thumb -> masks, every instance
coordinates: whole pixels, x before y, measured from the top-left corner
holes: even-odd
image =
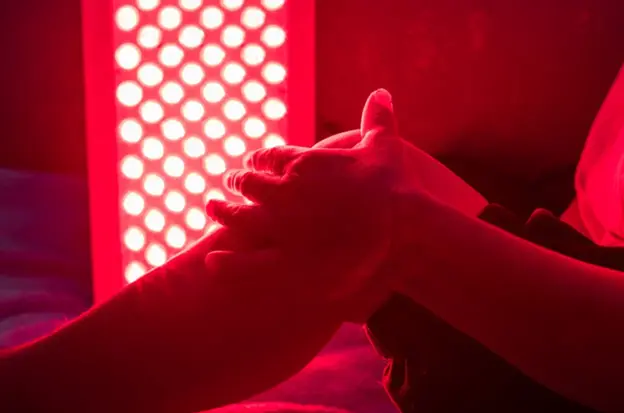
[[[398,132],[392,102],[392,97],[388,91],[384,89],[379,89],[370,95],[364,107],[361,122],[361,135],[369,140],[372,136],[367,137],[367,135],[380,136],[386,137],[393,136],[398,136]]]

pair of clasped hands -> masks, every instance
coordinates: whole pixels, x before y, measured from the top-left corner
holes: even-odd
[[[362,322],[399,286],[392,273],[387,271],[393,258],[393,246],[401,245],[400,232],[406,225],[404,213],[399,212],[402,198],[450,205],[474,216],[484,205],[466,204],[465,183],[439,162],[399,136],[391,96],[386,90],[380,89],[370,95],[363,110],[360,129],[339,134],[324,140],[312,148],[285,146],[256,151],[245,159],[245,169],[231,172],[225,178],[227,189],[252,201],[252,205],[218,200],[209,201],[206,211],[210,219],[233,231],[223,240],[234,252],[213,251],[206,256],[206,265],[217,273],[246,273],[249,267],[261,273],[287,273],[291,275],[284,282],[292,282],[292,294],[321,295],[335,305],[341,305],[347,321]]]
[[[190,325],[198,325],[193,320],[204,319],[204,333],[187,333],[200,336],[195,350],[187,349],[189,370],[197,380],[189,380],[188,400],[194,399],[193,407],[210,408],[243,400],[268,389],[296,374],[313,359],[344,322],[364,323],[394,292],[401,292],[403,279],[418,271],[411,263],[420,257],[418,251],[405,250],[405,234],[414,240],[412,228],[418,229],[441,204],[454,205],[467,185],[436,160],[399,137],[390,94],[383,89],[371,94],[364,107],[360,129],[333,136],[310,148],[286,146],[256,151],[245,160],[245,170],[233,171],[224,178],[228,189],[250,200],[251,204],[212,200],[206,207],[207,216],[223,226],[165,265],[169,281],[180,293],[170,292],[171,308]],[[405,214],[405,204],[419,213]],[[427,233],[415,235],[426,241]],[[401,266],[402,260],[410,261],[410,266]],[[208,353],[218,354],[222,357],[210,357]],[[469,209],[478,206],[462,204]],[[156,276],[154,286],[160,286]]]

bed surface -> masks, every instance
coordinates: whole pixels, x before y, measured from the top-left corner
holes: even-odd
[[[0,309],[0,348],[15,345],[47,333],[78,315],[89,307],[91,298],[89,279],[90,274],[87,189],[84,180],[70,176],[0,170]],[[323,352],[301,373],[287,382],[247,403],[230,406],[219,410],[225,413],[240,412],[317,412],[390,413],[396,410],[381,387],[380,380],[384,363],[373,351],[360,327],[346,324]]]

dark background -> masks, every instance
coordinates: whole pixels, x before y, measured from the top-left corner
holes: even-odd
[[[618,0],[388,0],[317,0],[317,104],[319,137],[357,126],[360,108],[370,90],[384,86],[393,93],[403,135],[434,154],[473,183],[489,197],[523,211],[539,205],[561,210],[572,196],[572,173],[592,120],[624,58],[624,2]],[[22,0],[4,3],[0,19],[0,38],[2,97],[0,152],[0,167],[59,172],[82,175],[86,174],[80,0]]]

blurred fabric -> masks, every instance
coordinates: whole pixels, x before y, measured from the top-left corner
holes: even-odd
[[[576,175],[576,188],[579,213],[585,229],[591,238],[598,244],[610,246],[624,246],[624,65],[598,115],[595,120],[579,162]]]

